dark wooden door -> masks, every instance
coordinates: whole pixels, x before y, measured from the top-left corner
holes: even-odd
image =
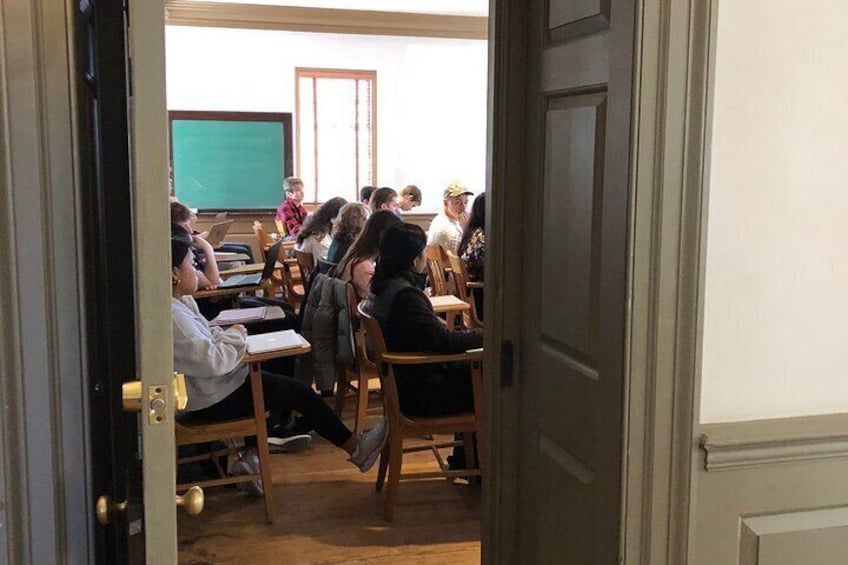
[[[621,493],[627,309],[628,219],[630,176],[631,102],[636,3],[631,0],[529,0],[526,166],[526,228],[522,239],[524,260],[520,274],[524,296],[518,385],[521,389],[521,455],[519,465],[519,521],[518,544],[521,563],[615,564],[620,562]]]
[[[130,502],[125,510],[111,513],[110,523],[102,525],[92,516],[97,564],[129,563],[129,520],[139,519],[141,486],[136,414],[122,412],[122,381],[135,379],[136,365],[133,249],[130,228],[132,224],[131,174],[127,106],[128,80],[126,48],[126,7],[123,0],[76,0],[75,57],[78,83],[79,155],[83,216],[86,323],[88,350],[89,415],[91,432],[92,507],[99,496],[107,496],[114,502]]]

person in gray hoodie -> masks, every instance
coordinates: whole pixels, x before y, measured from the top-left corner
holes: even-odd
[[[238,324],[225,329],[210,326],[200,313],[191,295],[197,290],[197,274],[192,264],[190,236],[178,225],[172,225],[171,245],[172,259],[172,309],[174,344],[174,370],[185,374],[188,403],[186,410],[207,421],[218,421],[243,417],[252,414],[252,397],[247,365],[242,361],[246,351],[246,328]],[[348,453],[350,461],[364,473],[372,466],[385,443],[388,429],[385,420],[381,419],[375,427],[356,437],[311,388],[291,378],[264,371],[262,377],[264,401],[269,411],[283,413],[297,410],[317,433]],[[273,429],[269,436],[269,443],[273,443]]]

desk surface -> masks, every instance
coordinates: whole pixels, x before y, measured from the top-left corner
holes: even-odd
[[[243,362],[251,364],[256,363],[260,363],[267,360],[300,355],[311,351],[311,344],[299,334],[297,334],[302,342],[302,346],[300,347],[269,351],[267,352],[256,354],[252,354],[246,353],[242,360]]]
[[[225,252],[215,251],[214,254],[216,262],[228,262],[245,261],[249,261],[250,259],[246,254],[242,253]]]
[[[220,288],[199,290],[192,295],[195,299],[200,298],[221,297],[237,295],[243,292],[254,293],[259,290],[265,289],[268,285],[267,281],[264,281],[259,284],[224,288]]]
[[[471,306],[466,302],[453,295],[446,295],[442,296],[433,296],[429,297],[435,313],[460,312],[468,310]]]

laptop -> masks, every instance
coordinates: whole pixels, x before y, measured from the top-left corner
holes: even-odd
[[[218,288],[229,288],[245,286],[253,286],[258,285],[264,280],[270,279],[273,274],[278,257],[280,248],[282,241],[279,241],[270,247],[266,254],[266,261],[262,273],[258,273],[241,275],[236,275],[228,278],[218,285]]]
[[[247,336],[246,340],[247,352],[250,354],[257,354],[274,351],[298,348],[303,346],[306,342],[293,330],[278,331]]]
[[[221,244],[224,238],[228,232],[233,222],[234,221],[231,220],[227,221],[223,221],[212,225],[206,237],[207,242],[214,248]]]
[[[220,212],[219,214],[218,212],[214,218],[214,223],[224,222],[227,218],[227,212]]]

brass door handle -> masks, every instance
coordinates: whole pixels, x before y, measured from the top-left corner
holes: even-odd
[[[96,502],[96,515],[98,522],[102,525],[106,525],[110,523],[112,515],[117,512],[123,512],[126,508],[128,503],[126,500],[120,503],[113,502],[108,495],[101,495]]]
[[[175,498],[176,505],[186,508],[186,513],[193,516],[201,513],[204,507],[205,499],[203,490],[198,486],[192,486],[183,496],[177,495]]]

